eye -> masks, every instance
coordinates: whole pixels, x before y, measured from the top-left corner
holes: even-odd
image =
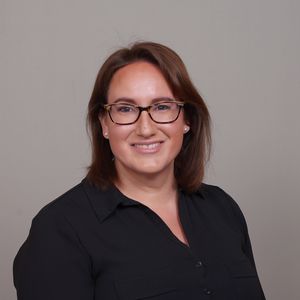
[[[115,109],[117,113],[126,113],[135,112],[136,110],[137,109],[133,106],[129,104],[117,104],[116,106],[115,104]]]
[[[162,103],[158,103],[153,106],[155,107],[153,107],[155,111],[164,111],[171,110],[173,105],[172,103],[164,102]]]

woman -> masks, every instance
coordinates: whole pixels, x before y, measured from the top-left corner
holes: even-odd
[[[210,120],[206,105],[191,82],[183,63],[175,52],[160,44],[146,42],[134,44],[131,48],[124,48],[112,54],[100,69],[90,101],[87,119],[92,139],[92,161],[85,180],[42,209],[33,221],[29,236],[19,251],[14,263],[14,280],[19,300],[100,299],[173,299],[238,299],[249,300],[264,299],[255,266],[245,220],[237,204],[220,188],[202,183],[205,163],[209,153],[210,141]]]

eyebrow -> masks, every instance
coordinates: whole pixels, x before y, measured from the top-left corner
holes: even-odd
[[[137,102],[132,98],[124,97],[120,97],[113,101],[111,104],[122,103],[128,103],[137,105]],[[151,104],[152,104],[163,101],[176,101],[176,99],[168,97],[158,97],[151,100]]]

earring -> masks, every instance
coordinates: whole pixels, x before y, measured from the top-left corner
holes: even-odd
[[[106,132],[103,134],[105,138],[108,138],[108,133]]]
[[[184,133],[187,133],[188,132],[190,128],[187,126],[184,128]]]

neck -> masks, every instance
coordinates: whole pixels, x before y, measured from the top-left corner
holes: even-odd
[[[120,191],[125,195],[130,198],[138,201],[146,205],[151,206],[159,206],[174,203],[174,199],[177,199],[177,186],[173,170],[172,172],[157,174],[139,174],[127,172],[123,170],[118,172],[118,180],[114,183]]]

